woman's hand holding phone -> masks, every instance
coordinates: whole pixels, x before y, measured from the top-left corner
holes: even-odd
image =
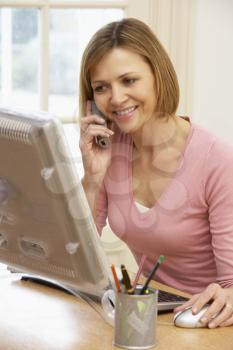
[[[110,147],[110,142],[109,137],[104,137],[100,135],[99,135],[97,136],[96,136],[95,140],[98,145],[103,148],[107,148]],[[91,110],[92,114],[95,114],[102,117],[103,118],[105,122],[105,126],[107,127],[107,122],[106,118],[98,109],[96,105],[94,100],[92,101],[91,102]],[[102,123],[104,122],[102,121],[101,121]]]
[[[108,128],[105,120],[100,116],[92,112],[92,108],[91,101],[87,101],[86,116],[81,119],[80,128],[80,144],[79,144],[82,156],[85,175],[87,177],[97,184],[102,183],[103,178],[110,163],[111,157],[111,145],[109,141],[108,147],[99,147],[101,146],[95,142],[97,138],[109,139],[113,134],[113,131]]]

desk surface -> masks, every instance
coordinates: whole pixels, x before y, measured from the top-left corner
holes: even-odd
[[[113,328],[105,322],[101,316],[85,302],[78,298],[54,289],[29,282],[22,282],[15,278],[10,278],[4,277],[0,279],[0,350],[94,350],[98,349],[103,350],[118,349],[112,345],[113,335]],[[172,323],[173,313],[167,313],[158,316],[157,335],[157,345],[154,349],[161,350],[221,350],[233,350],[233,327],[214,329],[185,329],[174,327]],[[171,290],[169,287],[164,289]]]

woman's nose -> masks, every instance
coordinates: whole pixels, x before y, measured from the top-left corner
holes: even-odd
[[[125,95],[124,89],[122,89],[118,87],[112,87],[111,94],[111,103],[113,106],[117,106],[122,104],[127,98],[126,93]]]

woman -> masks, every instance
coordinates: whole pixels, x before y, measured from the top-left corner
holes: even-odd
[[[165,260],[155,276],[158,281],[193,294],[192,299],[174,311],[181,310],[191,305],[194,313],[198,312],[202,306],[212,300],[212,304],[202,318],[202,322],[211,328],[233,325],[233,187],[231,183],[233,172],[233,148],[193,123],[187,117],[180,117],[176,115],[179,98],[179,90],[176,75],[170,59],[156,37],[145,24],[135,19],[128,18],[118,22],[111,23],[101,29],[94,35],[83,54],[80,83],[81,134],[80,143],[84,168],[83,185],[100,234],[107,218],[110,226],[115,234],[127,243],[138,263],[146,255],[144,274],[148,275],[160,254],[165,255]],[[102,148],[95,142],[97,135],[110,140],[110,147]],[[102,118],[92,112],[91,105],[92,99],[108,121],[107,126]]]

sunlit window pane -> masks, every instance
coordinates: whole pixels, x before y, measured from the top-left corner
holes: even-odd
[[[34,9],[14,9],[12,15],[12,24],[13,60],[13,73],[12,77],[13,99],[17,105],[22,104],[28,107],[35,108],[39,108],[38,83],[38,68],[39,64],[38,60],[39,54],[38,27],[38,10]]]
[[[50,70],[50,87],[49,110],[59,116],[72,116],[77,108],[78,84],[78,79],[81,56],[85,46],[94,32],[106,23],[123,18],[124,14],[123,10],[119,9],[56,9],[51,10],[50,23],[50,60],[49,64]]]
[[[1,21],[2,12],[0,8],[0,100],[1,102],[1,97],[2,91],[1,93],[2,87],[2,77],[1,79],[2,73],[2,62],[1,64],[2,58],[2,40],[1,36],[2,38],[1,32],[2,34],[2,19]]]
[[[38,9],[20,8],[11,9],[7,8],[2,10],[1,41],[1,50],[2,54],[1,65],[1,88],[1,103],[32,109],[39,109],[38,83],[38,68],[39,64],[38,60],[39,54],[38,25]]]

